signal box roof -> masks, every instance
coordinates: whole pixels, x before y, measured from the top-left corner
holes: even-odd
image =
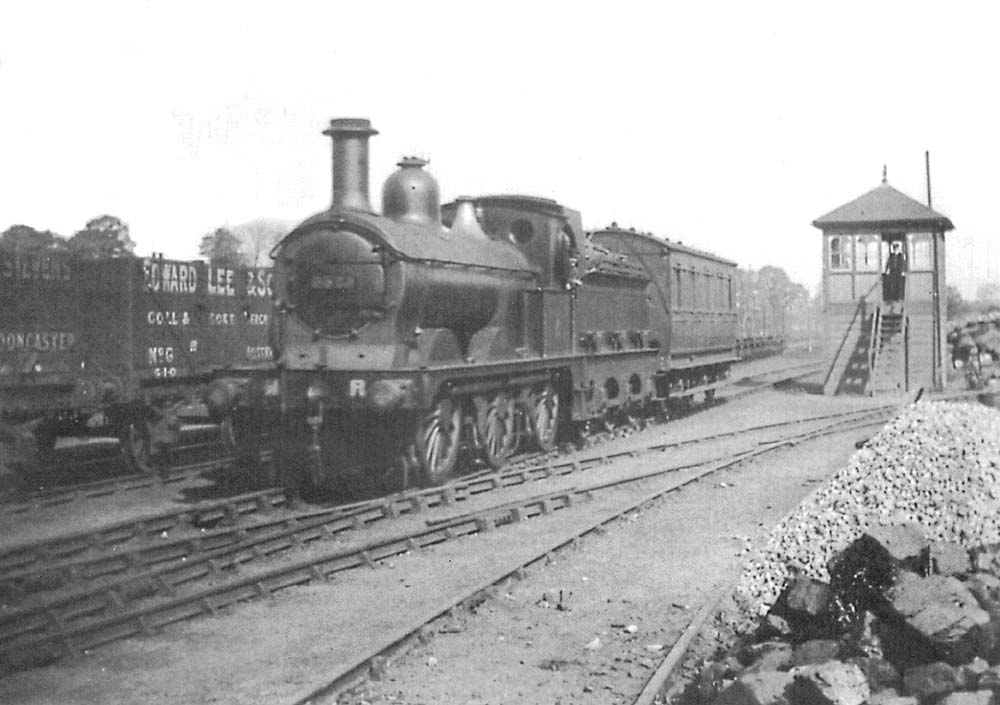
[[[824,231],[837,230],[859,232],[871,229],[878,230],[897,229],[912,232],[943,232],[953,230],[954,226],[948,218],[904,194],[883,181],[881,185],[856,199],[813,221],[812,225]]]

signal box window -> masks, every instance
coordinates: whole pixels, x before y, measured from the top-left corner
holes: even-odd
[[[909,237],[910,242],[909,265],[909,270],[932,270],[933,268],[931,241],[928,235],[924,234],[911,234]]]
[[[855,270],[861,272],[876,272],[881,271],[880,260],[881,238],[875,235],[857,235],[855,255]]]
[[[851,270],[851,236],[832,236],[829,241],[829,268],[832,270]]]

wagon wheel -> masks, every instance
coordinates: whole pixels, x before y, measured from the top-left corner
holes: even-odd
[[[601,415],[597,417],[593,420],[594,428],[599,432],[612,433],[618,425],[618,410],[616,406],[609,408],[605,408]]]
[[[624,421],[628,428],[634,431],[640,431],[646,428],[646,419],[640,404],[631,404],[624,410]]]
[[[555,450],[559,423],[559,397],[552,383],[546,383],[539,391],[531,393],[528,398],[529,414],[535,443],[542,452],[549,452]]]
[[[417,459],[422,470],[424,483],[428,485],[440,485],[452,476],[457,462],[461,429],[461,409],[454,399],[443,397],[436,402],[420,419],[417,425],[415,444]]]
[[[134,420],[127,422],[119,431],[118,435],[125,461],[131,471],[150,475],[154,470],[154,459],[151,424],[145,420]]]
[[[517,444],[515,403],[506,392],[500,392],[491,397],[483,396],[476,397],[476,429],[483,446],[483,452],[487,463],[494,469],[500,469],[513,453]]]

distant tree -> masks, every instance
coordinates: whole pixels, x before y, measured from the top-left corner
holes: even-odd
[[[977,289],[976,300],[982,303],[987,303],[1000,302],[1000,283],[994,282],[988,282],[980,285]]]
[[[30,226],[19,224],[11,226],[0,235],[0,250],[21,254],[48,251],[62,250],[66,248],[67,242],[64,238],[50,231],[40,231]]]
[[[268,265],[268,256],[271,250],[291,229],[291,225],[283,221],[264,218],[260,218],[231,228],[232,232],[239,238],[243,245],[242,250],[246,263],[252,265]]]
[[[966,315],[970,310],[970,306],[963,298],[958,288],[949,284],[946,288],[946,318],[949,320],[954,320],[961,316]]]
[[[130,238],[128,225],[119,218],[109,215],[102,215],[88,221],[84,229],[75,233],[68,243],[70,251],[81,257],[95,259],[134,256],[135,242]]]
[[[765,265],[758,270],[757,274],[759,282],[763,285],[776,290],[786,290],[791,286],[791,281],[787,274],[782,268],[769,265]]]
[[[242,251],[242,244],[239,238],[228,229],[220,227],[213,232],[203,236],[199,248],[199,253],[214,265],[229,267],[239,266],[245,263],[245,258]]]

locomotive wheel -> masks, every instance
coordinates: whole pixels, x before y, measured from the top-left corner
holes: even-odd
[[[457,462],[461,429],[461,406],[449,397],[440,398],[421,418],[416,428],[416,453],[423,475],[424,485],[440,485],[452,476]]]
[[[481,396],[476,398],[477,415],[476,420],[476,428],[483,446],[485,461],[494,469],[501,468],[516,449],[517,437],[515,426],[515,402],[504,392],[500,392],[491,397]]]
[[[248,414],[234,412],[225,416],[219,423],[219,432],[225,451],[239,458],[245,459],[249,462],[259,462],[259,455],[262,439],[262,431],[252,421],[252,417]]]
[[[150,424],[143,420],[129,421],[119,431],[119,439],[126,463],[131,471],[140,473],[151,474],[154,470],[152,434]]]
[[[539,449],[544,452],[550,452],[556,449],[560,411],[558,394],[551,383],[547,383],[539,390],[530,394],[528,400],[529,412],[534,440]]]
[[[230,470],[228,479],[233,488],[241,491],[267,488],[278,484],[277,470],[275,462],[261,463],[260,454],[262,438],[260,429],[251,423],[251,415],[234,412],[221,419],[219,426],[220,436],[226,451],[234,456],[233,466]]]
[[[33,434],[34,438],[35,451],[39,460],[43,462],[49,460],[54,451],[58,435],[56,430],[45,425],[40,425],[35,429]]]

